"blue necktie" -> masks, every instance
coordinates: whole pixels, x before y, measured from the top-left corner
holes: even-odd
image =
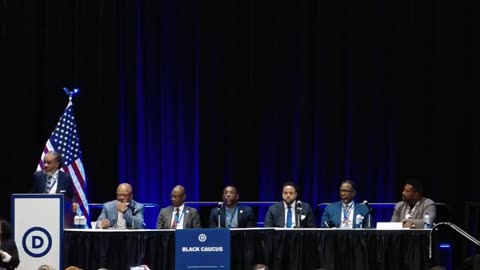
[[[287,217],[287,228],[292,228],[292,213],[291,206],[288,206]]]

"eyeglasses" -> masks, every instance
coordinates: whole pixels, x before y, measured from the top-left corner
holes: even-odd
[[[354,191],[352,190],[348,190],[342,189],[341,188],[340,193],[351,193]]]

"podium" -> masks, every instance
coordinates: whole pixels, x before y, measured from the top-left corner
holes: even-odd
[[[14,230],[14,238],[18,249],[20,260],[20,265],[15,269],[20,270],[28,270],[37,269],[40,265],[47,264],[51,265],[56,269],[63,269],[63,245],[64,223],[64,194],[11,194],[12,216],[12,226]]]

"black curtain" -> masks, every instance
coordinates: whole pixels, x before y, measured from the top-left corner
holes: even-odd
[[[479,82],[479,45],[473,1],[375,1],[366,3],[345,1],[306,1],[283,3],[276,1],[63,1],[3,0],[1,6],[1,80],[5,141],[4,185],[1,191],[1,216],[10,216],[10,194],[27,192],[42,149],[67,103],[62,87],[79,87],[81,91],[74,101],[88,187],[89,202],[102,202],[113,199],[116,185],[124,180],[133,183],[136,200],[167,205],[171,188],[178,183],[187,187],[187,200],[218,200],[223,186],[231,182],[238,186],[242,200],[281,200],[281,183],[286,179],[294,178],[301,187],[300,198],[313,204],[338,200],[338,183],[347,178],[356,181],[359,186],[358,199],[374,202],[400,201],[404,178],[419,177],[425,180],[427,197],[452,205],[458,223],[462,222],[463,202],[477,199],[478,181],[476,164],[480,162],[477,93]],[[262,221],[265,209],[259,208],[257,214]],[[380,218],[389,220],[389,213]]]

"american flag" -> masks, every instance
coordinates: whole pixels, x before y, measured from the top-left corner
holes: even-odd
[[[67,173],[69,173],[73,180],[75,194],[79,208],[88,221],[89,219],[89,210],[87,198],[87,194],[86,177],[82,161],[82,157],[77,128],[73,112],[73,104],[70,97],[69,102],[65,110],[50,137],[47,141],[41,156],[40,161],[37,167],[37,171],[42,170],[44,157],[46,153],[53,150],[61,153],[63,162],[61,170]]]

